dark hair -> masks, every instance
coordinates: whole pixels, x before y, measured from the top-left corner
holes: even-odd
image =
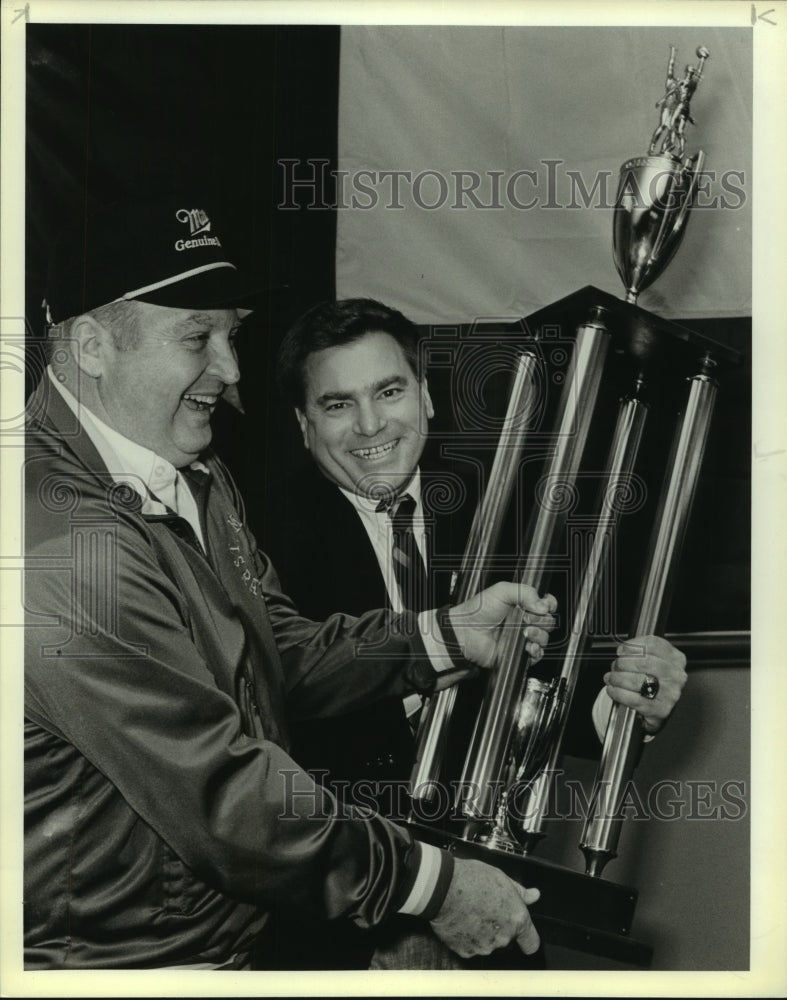
[[[413,373],[420,379],[418,346],[419,334],[418,328],[400,312],[372,299],[356,298],[318,304],[303,314],[288,331],[279,350],[277,364],[277,381],[284,398],[293,405],[302,409],[305,403],[304,367],[307,359],[311,354],[325,349],[350,343],[373,331],[387,333],[399,344]]]

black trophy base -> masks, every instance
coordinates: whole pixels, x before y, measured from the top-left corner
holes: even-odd
[[[498,867],[521,885],[541,890],[541,898],[529,908],[543,941],[642,968],[648,968],[652,962],[653,952],[652,946],[629,937],[638,894],[635,888],[594,877],[549,862],[467,841],[431,827],[410,823],[409,828],[417,839],[449,850],[458,858],[473,858]],[[516,949],[508,948],[503,955],[507,964],[495,968],[518,968]]]

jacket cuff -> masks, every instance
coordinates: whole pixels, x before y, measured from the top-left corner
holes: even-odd
[[[428,662],[415,662],[406,672],[407,680],[413,688],[423,695],[428,696],[466,677],[474,675],[478,672],[478,668],[462,656],[462,648],[450,621],[448,605],[438,609],[421,612],[418,616],[418,623],[421,639],[428,656]]]
[[[439,913],[448,890],[453,875],[454,865],[453,855],[434,846],[414,840],[408,879],[402,889],[401,896],[404,900],[396,912],[405,915],[416,916],[427,921],[433,920]]]

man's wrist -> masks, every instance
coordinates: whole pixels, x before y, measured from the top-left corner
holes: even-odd
[[[398,914],[416,916],[428,921],[434,919],[438,914],[443,904],[453,875],[454,865],[454,857],[448,852],[431,845],[414,840],[412,849],[410,868],[406,882],[401,891],[402,900],[397,910]]]
[[[477,672],[477,668],[462,655],[462,649],[450,620],[450,608],[445,606],[438,609],[421,612],[418,616],[418,623],[422,641],[429,658],[428,663],[422,661],[420,665],[414,664],[406,672],[407,680],[414,689],[427,696]]]

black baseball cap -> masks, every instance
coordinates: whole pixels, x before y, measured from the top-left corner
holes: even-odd
[[[57,323],[114,301],[135,300],[179,308],[247,308],[254,293],[261,291],[240,271],[222,226],[221,211],[197,200],[177,197],[141,203],[129,201],[88,213],[70,233],[63,233],[51,254],[44,303],[48,323]]]

